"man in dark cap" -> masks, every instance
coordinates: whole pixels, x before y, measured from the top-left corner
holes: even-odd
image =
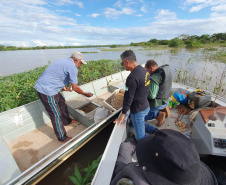
[[[193,142],[180,132],[168,129],[164,129],[160,130],[153,135],[148,136],[142,139],[137,143],[136,148],[136,154],[138,161],[127,164],[114,178],[111,185],[122,184],[127,185],[131,184],[140,185],[208,185],[217,185],[217,180],[213,173],[201,160]],[[129,152],[133,155],[133,150]]]

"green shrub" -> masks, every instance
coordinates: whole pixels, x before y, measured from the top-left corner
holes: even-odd
[[[187,45],[186,43],[186,48],[201,48],[202,44],[198,41],[190,41]]]
[[[176,38],[170,40],[168,46],[171,47],[181,47],[183,45],[183,41],[180,39],[176,37]]]
[[[168,45],[169,43],[169,41],[167,40],[161,40],[157,43],[159,43],[159,45]]]
[[[117,48],[117,45],[111,45],[110,48]]]

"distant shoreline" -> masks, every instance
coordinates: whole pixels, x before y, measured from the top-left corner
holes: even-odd
[[[0,51],[24,50],[33,50],[52,49],[56,49],[77,48],[83,48],[104,47],[108,47],[112,48],[123,47],[134,46],[149,47],[164,46],[181,48],[185,47],[190,49],[195,48],[200,48],[212,45],[223,47],[226,47],[226,33],[214,33],[213,35],[205,34],[204,34],[200,36],[194,35],[190,36],[185,34],[183,34],[170,40],[165,39],[163,40],[159,40],[154,38],[147,41],[136,43],[124,44],[100,45],[96,45],[76,46],[46,46],[26,47],[21,47],[0,45]]]

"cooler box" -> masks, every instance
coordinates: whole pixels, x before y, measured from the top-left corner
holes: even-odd
[[[103,107],[105,107],[109,110],[114,112],[115,111],[120,110],[118,109],[122,108],[123,103],[123,99],[125,91],[120,89],[116,89],[114,92],[105,99],[104,100],[103,102],[105,106]]]
[[[196,92],[197,91],[188,93],[187,97],[188,99],[188,106],[192,109],[204,108],[210,106],[211,104],[211,96],[210,94],[205,92],[206,91],[200,91]]]

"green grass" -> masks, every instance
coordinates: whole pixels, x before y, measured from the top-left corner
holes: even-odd
[[[210,48],[206,48],[203,50],[204,58],[209,60],[210,61],[218,62],[222,63],[226,63],[226,50],[222,49]]]
[[[166,50],[170,48],[166,45],[153,45],[151,46],[143,46],[144,48],[138,50],[144,51],[151,50]]]
[[[213,88],[214,89],[209,89],[210,84],[214,82],[212,82],[213,79],[212,74],[214,72],[208,73],[207,73],[205,65],[203,65],[203,67],[199,69],[199,71],[202,77],[200,78],[196,76],[193,70],[193,63],[191,59],[191,57],[183,67],[182,65],[175,70],[175,73],[174,82],[183,84],[191,86],[197,89],[200,89],[209,91],[215,94],[221,95],[225,95],[226,91],[225,86],[226,85],[223,81],[223,79],[226,73],[226,63],[223,70],[217,77],[217,79]],[[210,56],[213,56],[213,57],[218,56],[218,53],[217,51],[216,53]],[[222,58],[222,54],[219,54],[221,56]],[[209,61],[211,57],[209,56]]]

